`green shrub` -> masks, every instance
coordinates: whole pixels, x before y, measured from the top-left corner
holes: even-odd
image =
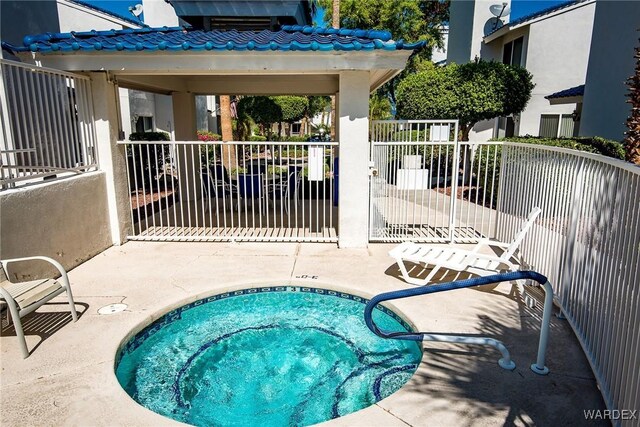
[[[128,158],[127,163],[129,171],[129,185],[131,190],[137,190],[143,188],[147,190],[154,189],[158,189],[166,181],[159,178],[163,175],[164,165],[170,163],[170,150],[168,144],[133,144],[127,146],[126,153]],[[170,141],[170,134],[163,132],[138,132],[129,134],[129,141]]]
[[[624,159],[624,148],[622,144],[616,141],[608,140],[599,137],[587,138],[589,137],[566,138],[550,138],[536,137],[528,135],[521,137],[512,137],[500,139],[499,140],[514,142],[553,146],[572,149],[599,154],[618,159]]]
[[[130,134],[129,139],[131,141],[170,141],[170,135],[165,132],[135,132]]]
[[[254,142],[263,142],[267,140],[268,139],[264,136],[258,135],[252,135],[249,137],[249,141]]]
[[[478,199],[479,201],[484,199],[487,206],[495,207],[497,203],[497,196],[502,152],[500,146],[491,146],[488,150],[484,147],[476,152],[473,163],[473,173],[476,174],[475,179],[476,185],[479,192]],[[520,143],[552,146],[589,152],[623,160],[624,158],[624,149],[621,143],[614,141],[598,137],[590,138],[583,137],[575,138],[546,138],[527,135],[522,137],[511,137],[498,140]],[[494,167],[495,167],[495,183],[492,179]]]
[[[310,136],[306,135],[304,136],[286,136],[281,138],[281,141],[286,142],[304,142],[308,141],[309,137]]]

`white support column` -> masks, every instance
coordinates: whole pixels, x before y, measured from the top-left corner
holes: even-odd
[[[369,178],[368,173],[369,149],[368,133],[369,129],[368,111],[369,97],[369,71],[346,71],[339,74],[339,95],[337,100],[338,128],[338,140],[340,145],[339,176],[339,247],[344,248],[360,248],[367,247],[368,243]]]
[[[105,172],[109,213],[109,220],[113,245],[123,244],[131,227],[130,204],[130,195],[127,174],[127,167],[125,147],[116,144],[118,137],[118,109],[117,104],[119,95],[117,86],[109,80],[107,74],[103,72],[90,73],[91,83],[91,91],[93,104],[98,156],[100,169]]]
[[[180,200],[187,202],[201,199],[202,187],[199,179],[200,175],[200,162],[197,156],[199,152],[197,144],[187,146],[178,146],[176,155],[179,170]],[[197,127],[195,94],[187,92],[173,92],[172,97],[175,136],[175,141],[193,141],[197,140]]]

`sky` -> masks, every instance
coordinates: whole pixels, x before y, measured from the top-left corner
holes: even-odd
[[[561,4],[566,2],[566,0],[512,0],[512,10],[510,20],[514,20],[526,15],[532,14],[541,10]],[[128,10],[128,6],[133,6],[142,1],[130,0],[82,0],[86,2],[129,18],[135,18]],[[496,0],[496,4],[500,4],[500,0]]]

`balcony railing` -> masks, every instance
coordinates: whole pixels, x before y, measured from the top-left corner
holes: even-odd
[[[98,168],[90,82],[87,77],[0,59],[0,110],[2,137],[0,141],[0,190],[78,174]]]

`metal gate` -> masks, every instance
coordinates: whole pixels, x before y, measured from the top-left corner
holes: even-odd
[[[391,121],[373,121],[370,132],[371,143],[370,162],[371,169],[369,239],[373,242],[395,242],[409,240],[419,242],[474,242],[481,238],[494,236],[497,213],[495,209],[498,195],[497,174],[500,146],[498,142],[474,143],[458,141],[458,120],[435,120],[405,121],[395,120]]]

